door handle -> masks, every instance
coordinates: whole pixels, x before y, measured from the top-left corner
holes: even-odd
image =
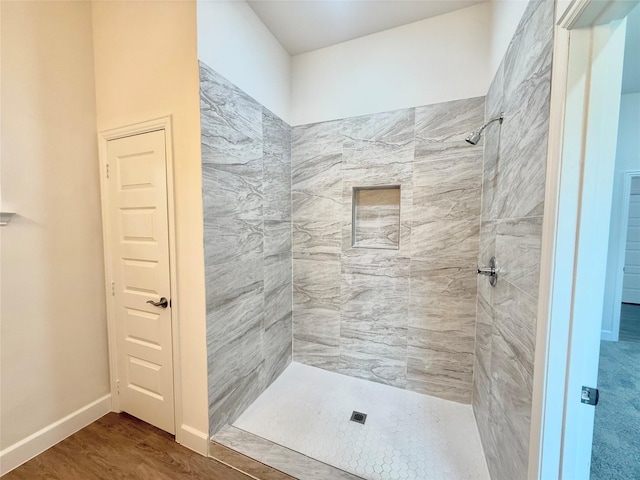
[[[169,302],[165,297],[161,297],[159,301],[157,302],[151,301],[153,300],[148,300],[146,303],[150,304],[154,306],[163,308],[167,308],[169,304]]]

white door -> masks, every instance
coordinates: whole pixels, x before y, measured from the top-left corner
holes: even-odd
[[[640,177],[635,177],[632,179],[629,209],[627,237],[625,259],[622,302],[629,303],[640,304]]]
[[[109,141],[107,149],[111,257],[112,287],[116,325],[119,408],[168,432],[174,433],[174,409],[169,251],[165,133],[161,130]],[[164,298],[167,304],[158,305]]]
[[[582,387],[597,388],[602,321],[614,182],[614,178],[626,27],[626,18],[591,28],[578,28],[571,31],[571,37],[566,126],[563,151],[562,182],[568,181],[571,186],[560,193],[567,207],[567,216],[558,215],[559,225],[576,221],[573,233],[558,244],[554,268],[571,268],[573,277],[573,292],[566,289],[572,285],[554,285],[554,302],[570,299],[570,330],[568,376],[565,385],[564,429],[561,433],[561,443],[554,450],[561,453],[560,475],[548,476],[566,480],[589,479],[595,411],[595,395]],[[556,317],[556,322],[568,325],[567,318]],[[564,252],[573,243],[576,249],[568,255]],[[547,402],[558,402],[560,397],[547,397]],[[562,338],[552,338],[553,343],[562,343]],[[549,369],[563,367],[559,362]]]

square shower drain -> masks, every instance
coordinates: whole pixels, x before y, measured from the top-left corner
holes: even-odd
[[[350,420],[354,422],[359,423],[364,425],[367,417],[367,414],[361,413],[362,412],[353,411]]]

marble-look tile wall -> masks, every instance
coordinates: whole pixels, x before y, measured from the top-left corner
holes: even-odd
[[[293,308],[294,360],[333,371],[466,403],[471,402],[476,310],[476,264],[479,245],[482,147],[465,144],[464,139],[469,130],[483,123],[485,98],[481,97],[296,127],[292,130],[293,259],[294,287]],[[352,243],[352,188],[400,185],[400,220],[393,233],[394,241],[399,238],[398,249],[353,248]],[[381,236],[389,235],[387,222],[381,221]]]
[[[486,120],[505,112],[503,125],[494,124],[485,130],[482,215],[479,263],[486,264],[491,256],[496,255],[500,275],[497,288],[491,288],[486,278],[478,278],[478,307],[474,383],[473,406],[492,479],[527,479],[530,424],[543,206],[544,202],[549,111],[553,30],[553,1],[530,1],[486,97]]]
[[[291,127],[207,66],[200,63],[205,265],[207,305],[207,341],[210,430],[211,436],[225,425],[234,421],[284,369],[291,362],[292,352],[291,183]]]

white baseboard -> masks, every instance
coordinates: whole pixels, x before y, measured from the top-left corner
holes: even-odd
[[[601,333],[601,340],[608,341],[616,341],[616,339],[615,339],[612,331],[606,330],[602,330]]]
[[[111,395],[109,394],[77,410],[20,441],[0,451],[0,477],[38,455],[111,411]]]
[[[200,431],[188,425],[182,424],[176,436],[176,441],[180,444],[204,456],[208,456],[209,439],[208,434]]]

